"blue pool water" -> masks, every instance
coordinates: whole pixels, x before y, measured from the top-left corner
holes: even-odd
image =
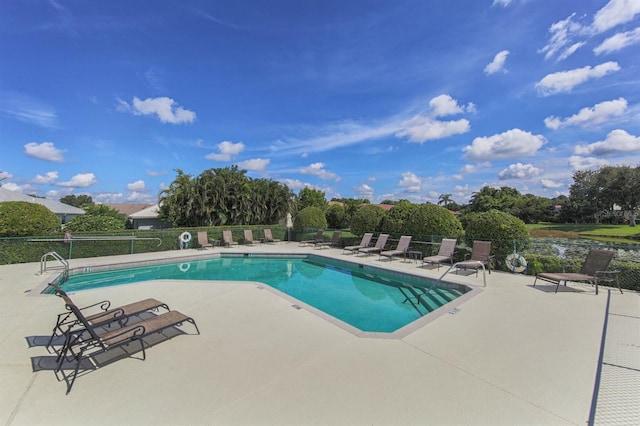
[[[395,276],[378,271],[374,273],[361,270],[357,265],[317,258],[245,257],[221,257],[211,259],[169,264],[161,264],[125,269],[72,274],[62,287],[67,291],[73,291],[159,279],[257,281],[270,286],[353,326],[365,332],[393,332],[460,296],[464,292],[416,279]]]

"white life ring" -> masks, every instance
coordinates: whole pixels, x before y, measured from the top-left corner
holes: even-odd
[[[186,263],[181,263],[179,266],[180,271],[184,273],[188,271],[189,271],[191,265],[189,264],[191,263],[184,262]]]
[[[525,258],[521,255],[517,253],[512,253],[506,257],[505,261],[507,268],[513,272],[518,273],[524,272],[527,267],[527,263]]]
[[[180,240],[184,243],[188,243],[190,242],[192,237],[190,233],[185,231],[180,236]]]

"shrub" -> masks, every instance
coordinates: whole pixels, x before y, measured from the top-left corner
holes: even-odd
[[[59,232],[61,227],[60,221],[56,215],[46,207],[40,204],[21,201],[14,201],[10,202],[0,202],[0,236],[9,237],[44,235]]]
[[[485,212],[467,214],[461,219],[464,226],[466,244],[471,246],[474,240],[488,240],[492,242],[492,247],[491,252],[495,256],[498,267],[503,267],[506,256],[514,252],[514,240],[517,245],[516,250],[523,250],[529,247],[531,243],[531,239],[526,226],[522,220],[508,213],[496,210],[492,210]]]
[[[294,220],[294,230],[297,232],[301,232],[308,228],[323,229],[327,228],[327,221],[324,212],[320,208],[311,206],[313,207],[307,207],[299,211],[296,216]]]
[[[463,233],[462,225],[456,216],[444,207],[429,203],[426,203],[417,207],[406,222],[406,226],[403,232],[412,235],[435,235],[447,237],[459,238]]]
[[[398,235],[406,233],[407,225],[411,217],[420,206],[407,201],[401,201],[386,212],[381,225],[381,232]]]
[[[362,206],[357,210],[352,219],[350,225],[350,229],[353,234],[360,236],[367,232],[371,232],[378,231],[380,228],[381,222],[385,214],[385,210],[378,206],[370,205]]]
[[[328,209],[325,216],[329,227],[336,229],[342,229],[348,225],[345,221],[346,214],[345,209],[342,205],[338,204],[332,204]]]
[[[65,230],[71,232],[100,232],[121,231],[125,229],[126,222],[118,218],[110,216],[94,215],[86,214],[84,215],[78,216],[73,219],[66,225]]]

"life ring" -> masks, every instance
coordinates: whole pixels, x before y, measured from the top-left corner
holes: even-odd
[[[185,273],[188,271],[189,271],[191,265],[189,264],[191,263],[184,262],[186,263],[181,263],[179,266],[180,271],[184,273]]]
[[[527,267],[527,263],[525,258],[521,255],[517,253],[512,253],[506,257],[505,261],[507,268],[511,271],[516,273],[520,273],[525,271]]]
[[[180,236],[180,240],[184,243],[188,243],[190,242],[192,237],[190,233],[185,231]]]

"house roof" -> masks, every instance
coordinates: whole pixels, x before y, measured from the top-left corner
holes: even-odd
[[[118,211],[118,212],[127,216],[139,212],[148,207],[154,206],[152,204],[146,203],[104,203],[108,206]]]
[[[27,195],[0,187],[0,202],[13,201],[21,201],[40,204],[46,207],[54,213],[58,215],[76,215],[85,214],[84,210],[53,200],[45,198],[40,198]]]
[[[139,211],[131,214],[127,217],[130,219],[154,219],[158,217],[159,211],[159,204],[154,205],[150,206]]]

